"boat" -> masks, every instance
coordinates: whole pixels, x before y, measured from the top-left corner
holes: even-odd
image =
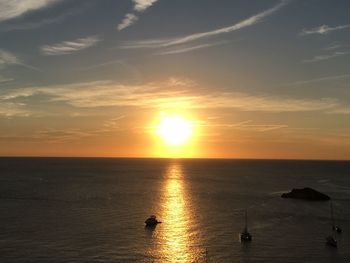
[[[333,212],[333,206],[331,201],[330,204],[330,211],[331,215],[332,233],[328,236],[326,238],[326,244],[329,246],[337,248],[337,242],[336,233],[338,232],[337,229],[338,228],[336,225],[335,227],[335,222]],[[340,230],[341,232],[341,230],[339,227]]]
[[[338,233],[340,233],[338,234],[342,233],[342,229],[338,226],[334,226],[333,229],[334,230]]]
[[[331,215],[332,225],[332,229],[338,233],[340,233],[338,234],[342,233],[342,229],[338,226],[335,223],[335,221],[333,213],[333,205],[331,201],[330,203]]]
[[[248,231],[247,216],[247,208],[245,211],[245,226],[243,231],[240,235],[240,240],[243,242],[247,241],[251,241],[252,240],[252,236]]]
[[[342,233],[342,229],[338,226],[335,223],[334,215],[332,214],[334,214],[333,211],[333,205],[331,200],[330,204],[331,214],[332,225],[332,229],[338,233]]]
[[[331,235],[330,235],[326,237],[326,244],[329,246],[333,247],[337,247],[337,241],[335,236]]]
[[[145,220],[146,227],[151,227],[155,226],[160,223],[162,222],[158,221],[155,215],[151,215],[150,217]]]

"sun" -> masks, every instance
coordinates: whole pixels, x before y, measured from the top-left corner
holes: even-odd
[[[156,130],[158,135],[164,142],[166,144],[170,146],[180,146],[185,145],[193,134],[193,127],[192,122],[188,120],[181,116],[176,114],[170,115],[163,115],[158,125]]]

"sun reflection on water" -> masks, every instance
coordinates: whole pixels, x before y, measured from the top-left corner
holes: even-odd
[[[193,217],[191,213],[191,208],[186,190],[186,185],[184,181],[184,173],[181,164],[177,163],[172,163],[167,170],[165,177],[164,191],[162,201],[162,219],[163,221],[161,235],[161,252],[162,262],[198,262],[200,254],[203,254],[198,246],[194,245],[199,239],[190,230],[190,224],[193,223]]]

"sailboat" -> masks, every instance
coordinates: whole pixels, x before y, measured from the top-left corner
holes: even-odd
[[[330,202],[331,210],[332,227],[333,230],[340,234],[341,232],[342,234],[342,230],[337,224],[336,226],[333,214],[333,206],[332,202]]]
[[[333,206],[331,201],[330,203],[331,220],[332,228],[332,234],[326,237],[326,244],[333,247],[337,247],[337,243],[336,234],[338,231],[336,229],[338,228],[335,225],[334,217],[333,212]]]
[[[248,231],[247,216],[247,208],[245,211],[245,226],[243,231],[240,235],[240,237],[241,241],[245,242],[246,241],[250,241],[252,240],[252,236]]]

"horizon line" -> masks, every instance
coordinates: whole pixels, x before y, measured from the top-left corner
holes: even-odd
[[[219,157],[147,157],[125,156],[52,156],[30,155],[0,155],[0,158],[42,158],[46,158],[69,159],[67,158],[74,159],[166,159],[170,160],[172,159],[177,160],[181,159],[186,160],[202,160],[200,159],[207,160],[235,160],[268,161],[331,161],[346,162],[350,162],[350,159],[324,159],[318,158],[320,159],[314,158],[316,159],[308,158],[303,159],[293,158],[251,158]]]

